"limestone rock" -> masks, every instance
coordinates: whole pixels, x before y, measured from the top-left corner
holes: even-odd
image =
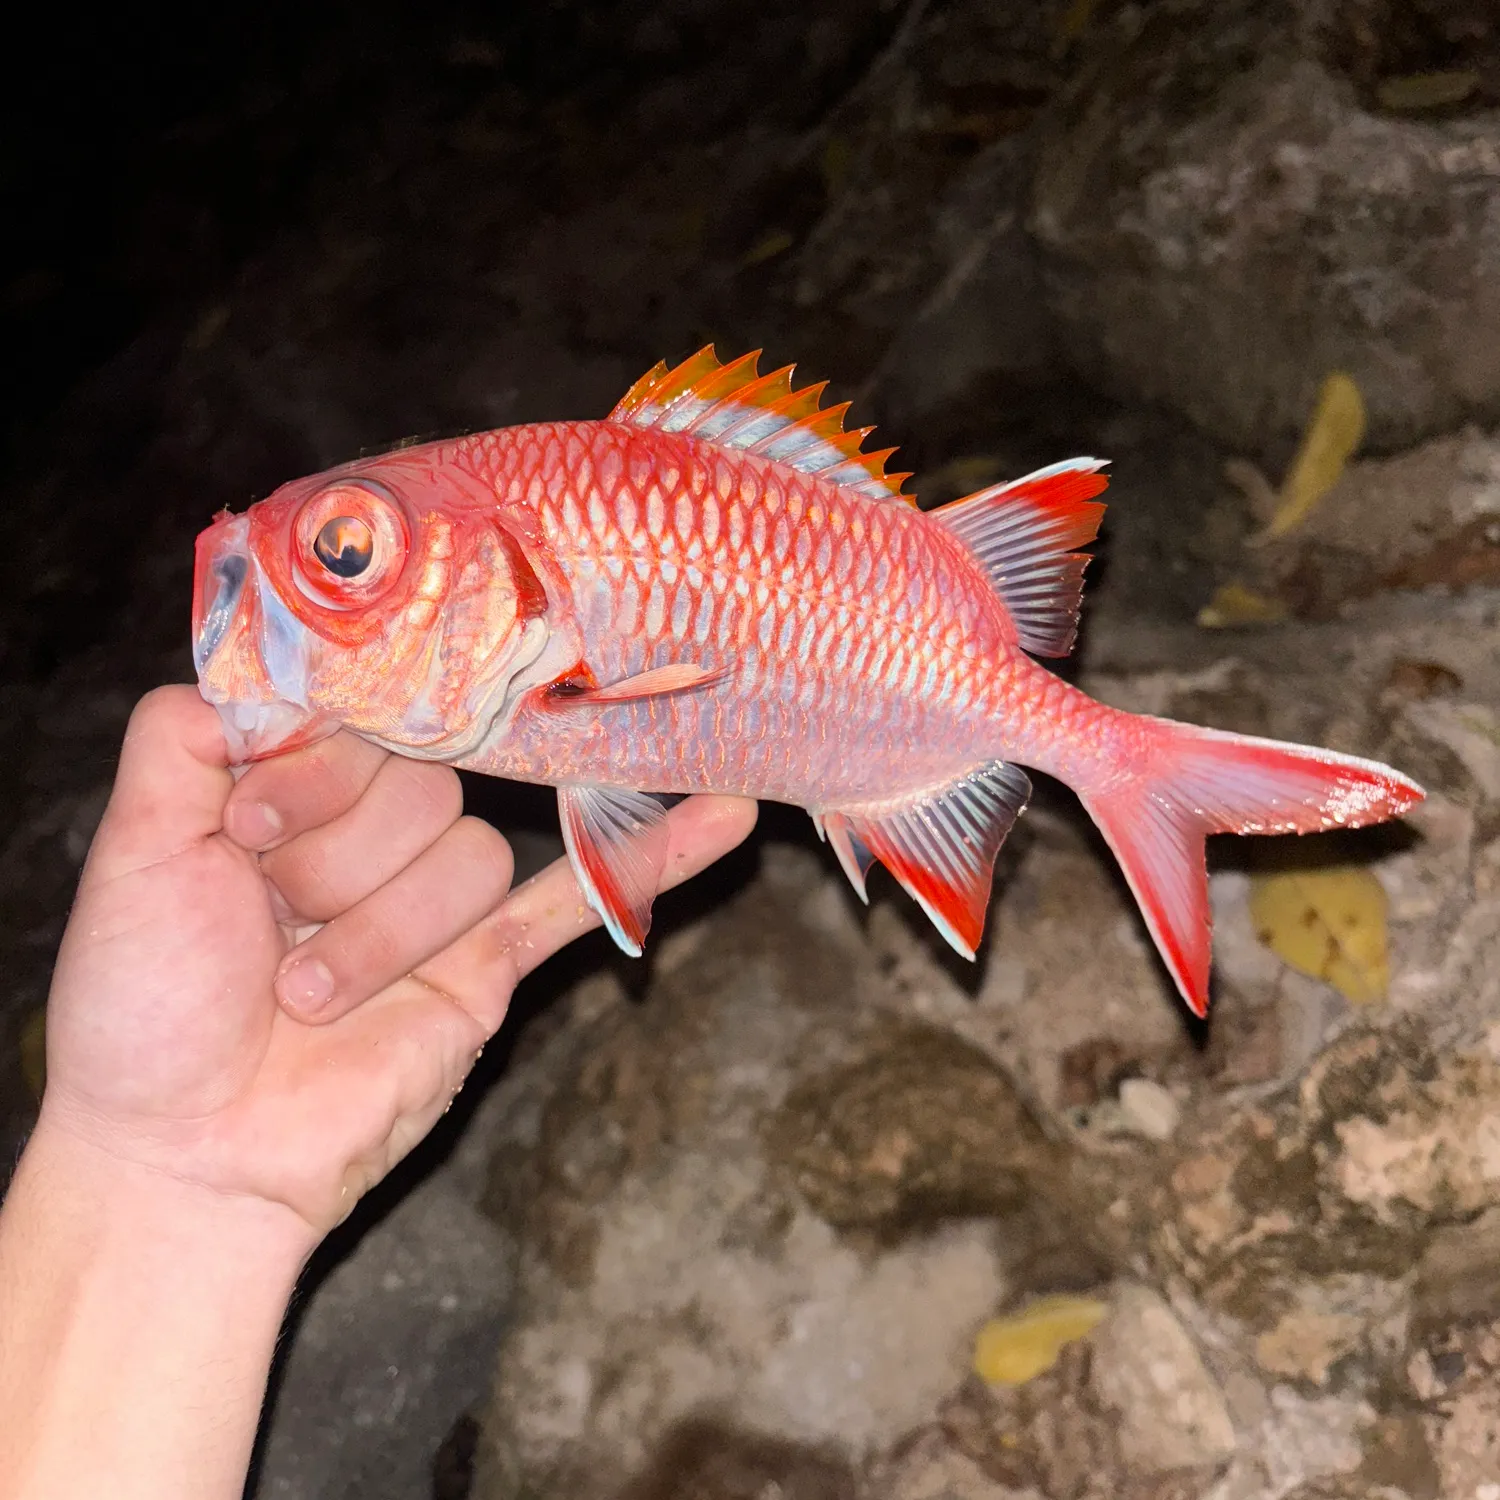
[[[433,1459],[459,1414],[483,1399],[513,1288],[513,1245],[475,1206],[484,1177],[483,1120],[480,1129],[456,1145],[445,1172],[428,1179],[364,1234],[352,1251],[330,1268],[323,1255],[301,1294],[289,1352],[275,1382],[261,1462],[264,1492],[284,1500],[318,1500],[337,1494],[430,1494]]]
[[[1361,1320],[1349,1314],[1298,1309],[1287,1313],[1256,1341],[1256,1352],[1259,1363],[1270,1375],[1305,1380],[1317,1385],[1325,1384],[1333,1363],[1355,1343],[1362,1329]]]
[[[971,1458],[950,1446],[938,1430],[926,1432],[905,1451],[877,1467],[871,1477],[867,1500],[1032,1500],[1038,1493],[1030,1489],[1021,1490],[996,1480]]]
[[[1024,1199],[1029,1185],[1014,1171],[995,1171],[1025,1141],[1024,1166],[1046,1159],[1050,1151],[1008,1080],[983,1052],[931,1027],[893,1027],[849,1066],[808,1077],[790,1092],[770,1127],[768,1145],[774,1158],[789,1167],[798,1190],[820,1216],[835,1227],[889,1229],[935,1217],[986,1217],[1013,1209]]]
[[[1003,138],[985,149],[944,197],[936,213],[932,242],[940,259],[936,284],[900,329],[873,376],[893,423],[916,431],[927,429],[949,409],[988,390],[1043,385],[1058,379],[1058,354],[1034,245],[1024,228],[1026,201],[1036,152],[1035,137]]]
[[[1003,1217],[1058,1174],[1056,1154],[998,1070],[979,1050],[911,1017],[846,924],[817,898],[830,878],[806,852],[774,851],[765,878],[684,959],[674,950],[643,1006],[630,1006],[608,983],[594,983],[527,1065],[504,1082],[490,1209],[520,1240],[520,1291],[488,1420],[480,1495],[614,1496],[625,1476],[650,1472],[685,1429],[707,1420],[778,1443],[831,1451],[855,1463],[926,1420],[966,1371],[975,1331],[1006,1294]]]
[[[1431,1237],[1417,1270],[1413,1314],[1417,1327],[1430,1330],[1500,1312],[1500,1207],[1492,1207],[1475,1219],[1441,1229]]]
[[[1382,112],[1327,60],[1319,6],[1192,0],[1172,6],[1130,7],[1097,41],[1094,61],[1076,80],[1040,163],[1031,217],[1064,347],[1078,371],[1123,399],[1162,402],[1242,451],[1266,451],[1301,429],[1323,376],[1335,368],[1350,372],[1365,395],[1371,445],[1390,448],[1500,412],[1500,289],[1491,269],[1500,261],[1500,125],[1492,110],[1418,119]]]
[[[1351,462],[1309,515],[1293,532],[1256,547],[1259,586],[1303,615],[1329,615],[1351,599],[1394,589],[1441,587],[1459,591],[1500,581],[1500,440],[1494,434],[1472,428],[1438,437],[1390,457],[1364,457]],[[1410,662],[1383,687],[1383,696],[1394,706],[1408,702],[1419,715],[1443,710],[1450,699],[1463,698],[1463,680],[1440,663]],[[1500,795],[1500,784],[1489,795]]]
[[[1294,1492],[1298,1486],[1356,1473],[1364,1458],[1363,1436],[1374,1415],[1366,1403],[1341,1397],[1306,1398],[1284,1385],[1271,1388],[1268,1414],[1259,1435],[1265,1482],[1264,1495],[1278,1497]]]
[[[1438,1455],[1445,1496],[1473,1495],[1478,1500],[1490,1500],[1491,1494],[1500,1496],[1500,1388],[1491,1387],[1466,1393],[1457,1400],[1444,1427]]]
[[[1124,1460],[1139,1472],[1152,1473],[1209,1464],[1229,1458],[1236,1449],[1236,1435],[1223,1396],[1194,1343],[1168,1305],[1155,1293],[1141,1286],[1125,1286],[1116,1294],[1112,1314],[1094,1335],[1094,1380],[1101,1402],[1119,1412],[1119,1441]]]
[[[1170,1092],[1152,1080],[1139,1078],[1127,1078],[1120,1085],[1120,1106],[1124,1124],[1132,1132],[1152,1141],[1165,1142],[1172,1138],[1180,1121],[1180,1108]]]
[[[1341,1153],[1332,1169],[1339,1187],[1350,1200],[1367,1207],[1384,1221],[1393,1221],[1400,1212],[1413,1210],[1436,1218],[1464,1218],[1500,1204],[1500,1063],[1482,1053],[1446,1059],[1431,1081],[1393,1077],[1386,1091],[1370,1100],[1371,1109],[1340,1121],[1336,1127]]]

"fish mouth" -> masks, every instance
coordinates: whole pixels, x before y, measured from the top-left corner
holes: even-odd
[[[196,545],[192,632],[194,661],[201,696],[218,710],[231,764],[240,764],[292,749],[332,734],[338,726],[321,717],[307,701],[314,639],[269,588],[251,547],[249,517],[223,515],[200,535]]]

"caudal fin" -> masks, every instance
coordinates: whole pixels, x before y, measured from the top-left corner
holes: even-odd
[[[1421,787],[1383,764],[1323,750],[1194,727],[1163,719],[1139,718],[1133,724],[1148,733],[1147,770],[1094,792],[1080,789],[1086,806],[1119,861],[1158,948],[1186,1002],[1198,1017],[1207,1014],[1211,934],[1204,838],[1208,833],[1274,834],[1358,827],[1397,817],[1425,797]]]

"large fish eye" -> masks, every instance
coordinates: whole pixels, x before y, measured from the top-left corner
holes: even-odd
[[[343,478],[313,494],[301,507],[293,525],[292,546],[293,577],[304,594],[325,608],[341,611],[361,610],[382,599],[401,577],[410,549],[410,532],[401,501],[384,485],[367,477]]]
[[[373,559],[375,544],[374,536],[368,525],[356,517],[340,515],[328,520],[318,532],[313,545],[313,551],[318,560],[328,571],[341,578],[357,578],[367,571]]]

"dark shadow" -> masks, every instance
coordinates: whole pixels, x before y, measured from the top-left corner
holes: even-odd
[[[644,1472],[619,1490],[617,1500],[742,1500],[765,1500],[770,1495],[782,1500],[855,1500],[858,1482],[847,1460],[831,1449],[802,1445],[771,1436],[743,1431],[705,1414],[685,1420],[665,1436]]]

